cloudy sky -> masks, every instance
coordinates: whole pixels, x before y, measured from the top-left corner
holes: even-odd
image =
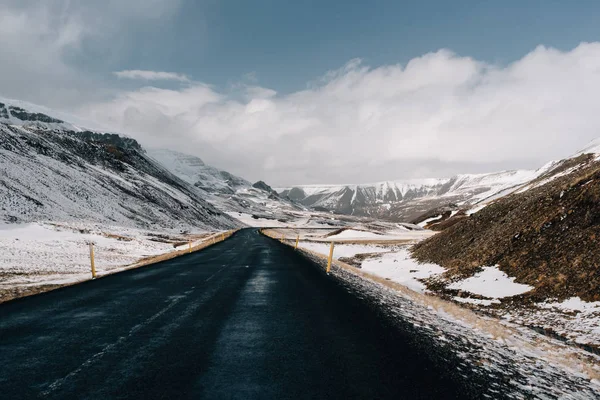
[[[518,168],[534,168],[548,161],[570,155],[600,134],[600,3],[596,1],[508,0],[500,2],[427,0],[415,1],[381,0],[370,2],[349,0],[259,1],[205,0],[1,0],[0,5],[0,95],[40,104],[76,115],[93,126],[126,133],[147,146],[171,148],[199,156],[207,162],[252,180],[263,179],[276,186],[316,183],[356,183],[407,178],[436,177]]]

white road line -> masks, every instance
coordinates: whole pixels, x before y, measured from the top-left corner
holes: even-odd
[[[115,342],[107,345],[100,351],[90,357],[76,369],[65,376],[54,381],[48,387],[42,394],[44,396],[48,396],[61,387],[67,380],[76,376],[86,368],[91,366],[105,354],[110,351],[136,334],[140,330],[154,321],[166,313],[188,296],[196,289],[193,286],[191,290],[186,291],[184,295],[175,298],[165,307],[144,321],[132,327],[126,336],[122,336]],[[208,282],[210,280],[226,268],[228,267],[226,265],[207,278],[204,282]]]

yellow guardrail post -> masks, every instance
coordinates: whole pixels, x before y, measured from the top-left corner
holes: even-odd
[[[328,260],[326,272],[329,273],[331,268],[333,254],[334,252],[334,242],[331,242],[330,246],[330,250]]]
[[[189,251],[190,254],[192,251],[192,243],[190,240],[188,243]]]
[[[95,279],[96,275],[95,262],[94,248],[94,244],[93,243],[89,243],[90,254],[91,270],[92,275],[92,279]]]
[[[298,233],[295,245],[295,249],[299,248],[298,247],[299,241],[299,235]]]

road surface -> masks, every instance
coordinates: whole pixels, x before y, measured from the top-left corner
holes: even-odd
[[[447,362],[437,363],[409,345],[400,332],[366,303],[291,249],[250,229],[239,231],[230,239],[205,250],[161,263],[0,305],[0,397],[8,399],[33,398],[77,399],[86,398],[135,398],[276,399],[299,398],[429,399],[466,398],[465,383],[452,378]]]

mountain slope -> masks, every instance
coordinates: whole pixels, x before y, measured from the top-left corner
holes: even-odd
[[[575,295],[586,301],[600,300],[600,206],[600,157],[596,153],[600,152],[600,147],[592,145],[571,158],[548,164],[537,177],[510,194],[496,200],[472,215],[464,218],[435,236],[415,246],[414,254],[421,262],[433,262],[448,268],[446,277],[449,281],[461,277],[472,276],[483,266],[497,266],[510,276],[517,277],[517,282],[534,286],[534,290],[527,295],[537,300],[552,298],[565,299]]]
[[[270,186],[261,181],[252,184],[244,179],[205,164],[200,158],[175,151],[162,149],[149,150],[148,154],[163,165],[171,172],[183,180],[193,185],[203,193],[203,197],[217,208],[234,217],[246,220],[260,219],[275,220],[281,222],[290,222],[300,219],[307,219],[304,214],[305,208],[279,196]]]
[[[182,153],[166,149],[148,149],[147,154],[164,166],[170,171],[181,179],[205,191],[212,193],[233,194],[236,190],[241,188],[250,187],[251,183],[242,178],[236,176],[227,172],[205,164],[200,158]]]
[[[145,154],[144,150],[135,140],[117,135],[87,131],[42,113],[28,111],[22,106],[12,106],[4,101],[0,106],[0,220],[12,222],[45,221],[75,221],[98,222],[114,225],[162,229],[218,228],[222,229],[240,226],[238,222],[219,211],[203,199],[200,191],[175,176]]]

